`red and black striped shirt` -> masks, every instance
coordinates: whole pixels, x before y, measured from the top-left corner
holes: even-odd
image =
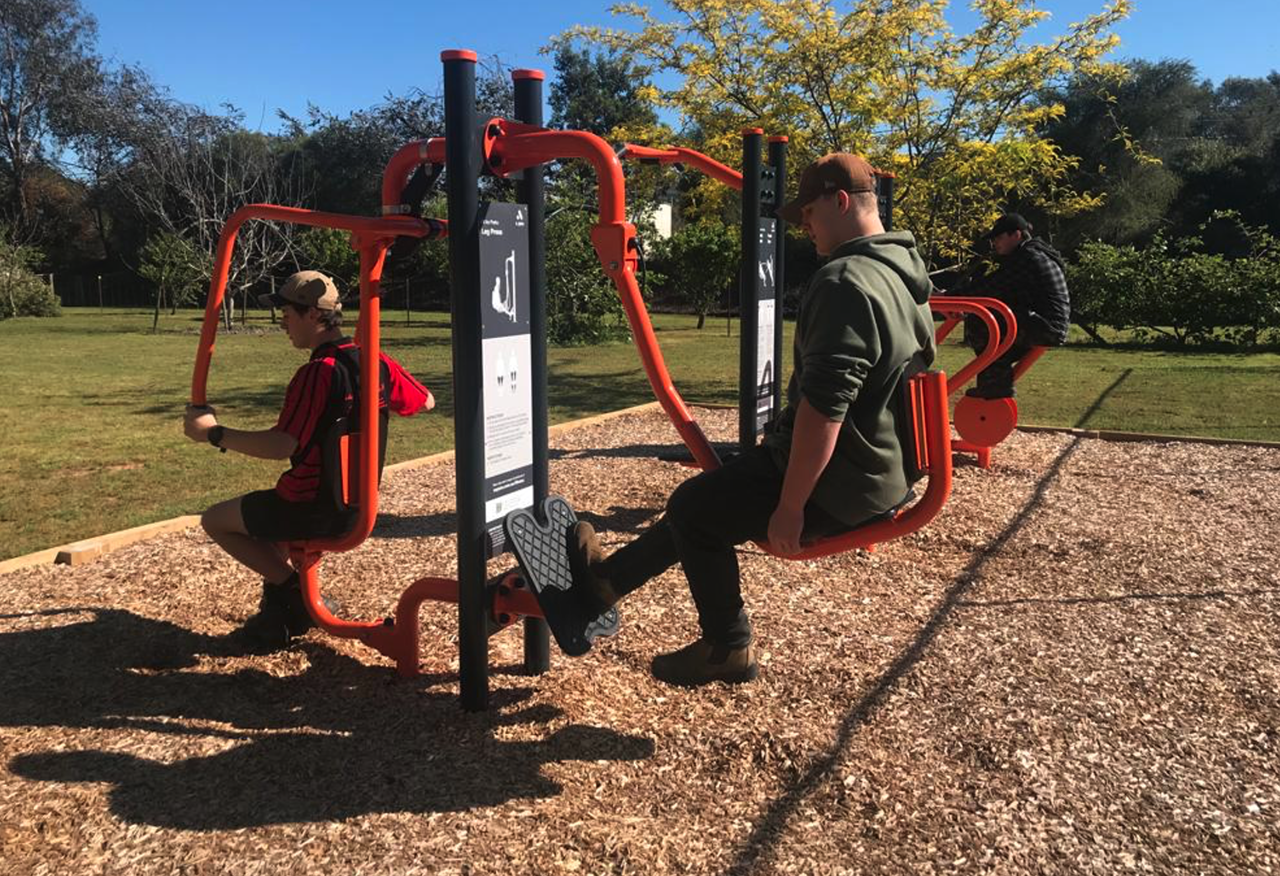
[[[281,475],[274,489],[285,501],[296,502],[312,501],[316,498],[321,479],[321,443],[315,440],[340,413],[335,385],[341,379],[336,373],[337,365],[326,345],[313,352],[311,360],[297,371],[291,381],[275,428],[294,437],[300,454],[292,458],[292,467]]]
[[[291,459],[292,467],[279,478],[275,489],[284,500],[294,502],[312,501],[317,498],[322,482],[323,437],[331,425],[347,412],[352,402],[352,388],[343,378],[336,358],[339,348],[352,348],[352,341],[345,337],[336,342],[323,344],[312,352],[310,361],[296,372],[289,385],[284,403],[275,428],[292,436],[297,442],[297,449]],[[379,409],[388,408],[401,416],[411,416],[424,408],[431,399],[430,392],[390,356],[381,354]],[[351,381],[359,381],[358,368],[349,375]]]

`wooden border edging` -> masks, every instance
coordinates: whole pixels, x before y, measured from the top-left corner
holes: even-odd
[[[1113,442],[1154,442],[1165,443],[1176,442],[1223,446],[1242,446],[1272,449],[1280,449],[1280,442],[1260,441],[1244,439],[1232,439],[1176,435],[1122,432],[1118,431],[1079,429],[1075,428],[1028,425],[1018,425],[1017,430],[1032,433],[1058,433]]]
[[[114,550],[158,535],[184,530],[199,524],[199,515],[188,515],[144,525],[0,561],[0,575],[37,565],[53,562],[74,565],[86,563]],[[1061,433],[1080,437],[1119,442],[1177,442],[1227,446],[1244,446],[1280,449],[1280,442],[1137,433],[1029,425],[1019,425],[1017,430],[1029,433]],[[654,401],[632,407],[554,425],[548,430],[552,436],[574,429],[599,424],[624,416],[643,413],[659,408],[659,403]],[[450,450],[386,466],[384,472],[391,473],[451,461],[455,451]],[[690,406],[716,409],[737,407],[732,405],[692,404]]]
[[[50,562],[72,565],[80,565],[118,548],[162,534],[183,530],[199,524],[200,516],[188,515],[143,525],[14,558],[0,562],[0,574]]]
[[[201,518],[197,515],[188,515],[144,525],[0,561],[0,575],[37,565],[52,563],[79,565],[90,561],[118,548],[159,535],[183,530],[198,525]],[[605,422],[622,416],[646,412],[660,405],[655,401],[636,406],[563,423],[550,427],[550,435],[556,435],[568,430]],[[383,473],[390,473],[450,461],[454,458],[454,451],[450,450],[386,466]]]

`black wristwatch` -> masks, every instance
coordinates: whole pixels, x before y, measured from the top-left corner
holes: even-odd
[[[210,444],[218,448],[221,452],[226,453],[226,448],[222,447],[221,443],[223,439],[225,430],[222,425],[216,425],[207,430],[207,439]]]

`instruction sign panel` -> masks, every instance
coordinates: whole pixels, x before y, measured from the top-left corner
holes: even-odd
[[[513,510],[534,506],[531,376],[530,297],[528,262],[528,208],[522,204],[490,203],[482,208],[480,236],[480,271],[482,315],[484,478],[484,497],[488,557],[496,556],[506,550],[502,521]]]
[[[776,221],[771,219],[760,219],[757,275],[756,374],[756,429],[760,431],[772,417],[775,400],[774,386],[777,365],[774,361],[775,348],[774,341],[777,296],[775,272],[776,252]]]

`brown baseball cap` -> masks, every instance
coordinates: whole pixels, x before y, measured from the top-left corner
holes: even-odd
[[[778,209],[775,214],[789,223],[800,223],[802,214],[802,208],[820,196],[840,190],[851,192],[876,192],[876,176],[874,168],[861,156],[845,153],[831,153],[811,163],[801,174],[798,191],[796,197]]]
[[[288,303],[297,305],[315,307],[320,310],[341,311],[339,291],[332,279],[319,271],[309,270],[294,273],[277,292],[259,296],[259,303],[263,306],[282,306]]]

